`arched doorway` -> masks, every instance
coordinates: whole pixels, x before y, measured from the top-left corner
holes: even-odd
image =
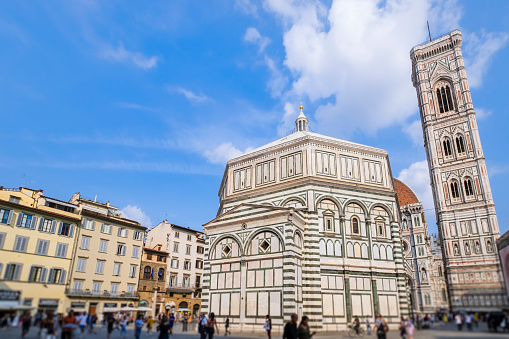
[[[198,315],[200,310],[200,306],[199,304],[195,304],[194,306],[193,304],[193,315]]]

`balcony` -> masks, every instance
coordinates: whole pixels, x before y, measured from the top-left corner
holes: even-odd
[[[66,289],[65,294],[70,298],[76,297],[77,298],[95,298],[116,299],[120,299],[139,300],[139,296],[138,292],[122,292],[112,293],[106,290],[101,292],[100,291],[80,290],[70,289]]]
[[[194,291],[195,286],[189,283],[187,284],[182,284],[170,283],[170,285],[165,289],[169,292],[173,292],[190,293]]]

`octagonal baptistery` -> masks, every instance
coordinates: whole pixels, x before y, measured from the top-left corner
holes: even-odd
[[[204,289],[202,306],[203,312],[214,312],[220,323],[229,315],[232,331],[262,331],[266,314],[271,316],[274,331],[280,331],[292,313],[309,316],[312,328],[323,331],[343,331],[356,315],[363,321],[379,313],[390,323],[397,324],[400,316],[409,314],[396,196],[387,151],[313,133],[308,130],[308,122],[301,109],[294,133],[283,138],[228,161],[219,192],[220,203],[217,217],[204,225],[206,236]]]

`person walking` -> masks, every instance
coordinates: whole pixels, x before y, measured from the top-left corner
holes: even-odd
[[[206,331],[205,327],[207,323],[207,319],[205,315],[202,313],[199,318],[198,323],[198,331],[200,334],[200,339],[205,339],[207,334]]]
[[[219,332],[216,320],[215,321],[215,316],[214,312],[211,312],[207,321],[206,325],[205,325],[208,336],[208,339],[213,339],[214,334],[214,330],[216,330],[218,335],[219,335]]]
[[[159,333],[158,339],[169,339],[170,337],[170,328],[169,324],[168,319],[165,315],[163,315],[159,324],[156,329]]]
[[[298,337],[298,330],[297,325],[298,315],[295,313],[293,313],[289,322],[287,322],[284,328],[283,339],[297,339]]]
[[[406,320],[405,327],[406,339],[413,339],[413,336],[415,332],[415,328],[409,316]]]
[[[120,320],[120,336],[125,338],[126,336],[127,338],[127,329],[128,319],[127,315],[123,315],[121,319]]]
[[[143,317],[142,315],[138,315],[137,319],[135,322],[135,337],[136,339],[140,339],[141,337],[141,333],[143,325]]]
[[[351,325],[356,332],[357,336],[359,334],[360,322],[359,318],[357,317],[359,316],[355,316],[353,321]]]
[[[192,332],[193,328],[193,314],[190,313],[187,320],[188,324],[188,330],[190,329]]]
[[[465,322],[467,330],[468,331],[473,331],[473,324],[474,318],[472,314],[473,313],[468,313],[465,318]]]
[[[463,323],[462,318],[460,313],[457,313],[455,316],[455,323],[457,327],[458,331],[462,331]]]
[[[229,330],[230,321],[228,316],[226,316],[225,321],[225,336],[229,335],[228,334],[229,332],[231,336],[231,332]]]
[[[268,339],[271,339],[271,335],[272,325],[270,315],[266,315],[266,319],[264,325],[264,329],[265,329],[267,333]]]
[[[147,334],[150,336],[151,335],[154,322],[155,322],[152,316],[149,316],[148,320],[147,318]]]
[[[173,328],[175,321],[175,317],[173,313],[172,312],[168,319],[170,335],[173,333]]]
[[[25,311],[20,320],[22,328],[22,336],[20,337],[24,338],[25,336],[29,331],[32,321],[31,317],[28,311]]]
[[[74,315],[74,311],[71,309],[68,314],[68,316],[64,317],[62,323],[62,339],[72,339],[74,330],[76,329],[77,325],[77,321]]]
[[[378,339],[386,339],[386,332],[388,332],[388,327],[385,321],[382,316],[383,315],[378,314],[377,317],[374,329],[375,329],[377,336]]]
[[[183,332],[187,332],[188,330],[188,324],[187,317],[183,316],[182,317],[181,315],[180,320],[182,323],[182,330]]]
[[[399,326],[400,331],[400,335],[402,339],[407,339],[406,332],[406,322],[403,316],[401,316],[400,319],[400,328]]]
[[[300,323],[298,327],[297,336],[298,334],[298,339],[309,339],[313,337],[316,333],[316,331],[310,333],[310,329],[308,324],[309,320],[308,316],[303,316]]]
[[[367,334],[370,335],[371,335],[372,331],[372,330],[369,317],[366,317],[366,326]]]
[[[56,337],[55,318],[52,312],[48,312],[47,317],[41,321],[42,326],[41,333],[41,338],[46,339],[55,339]]]
[[[113,331],[116,320],[112,313],[108,314],[106,319],[107,329],[107,339],[110,339],[111,335],[111,334]]]

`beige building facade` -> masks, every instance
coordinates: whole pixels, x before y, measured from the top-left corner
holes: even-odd
[[[437,218],[437,222],[444,261],[451,310],[456,311],[472,309],[490,311],[499,310],[507,305],[498,254],[495,248],[496,241],[499,237],[499,228],[485,161],[461,49],[462,43],[461,31],[456,30],[432,41],[415,47],[410,52],[412,63],[412,80],[417,93],[424,139]]]
[[[66,312],[65,290],[69,280],[75,244],[78,238],[80,221],[79,209],[77,205],[44,196],[42,190],[34,190],[26,188],[8,189],[0,187],[0,296],[16,294],[20,304],[35,311],[50,311],[61,313]],[[0,312],[2,302],[0,299]]]
[[[164,304],[164,309],[174,313],[189,314],[199,314],[201,310],[205,241],[203,232],[196,231],[189,228],[183,227],[169,223],[165,220],[147,232],[145,246],[148,248],[158,248],[168,253],[167,267],[164,286],[166,294]]]
[[[118,208],[107,203],[101,203],[84,198],[77,192],[69,201],[80,208],[82,217],[77,241],[74,253],[69,283],[66,293],[67,299],[67,307],[79,312],[96,313],[104,313],[113,312],[122,307],[129,306],[137,307],[139,302],[138,283],[144,239],[146,228],[141,226],[138,222],[122,218]]]

